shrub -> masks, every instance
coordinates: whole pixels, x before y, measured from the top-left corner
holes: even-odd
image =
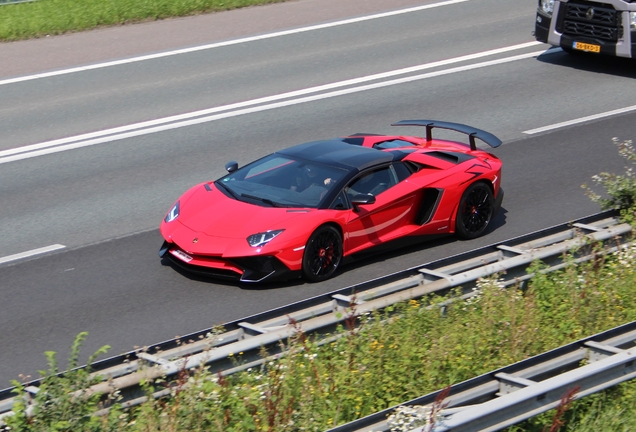
[[[595,202],[599,203],[603,210],[617,209],[621,211],[621,216],[625,221],[634,225],[636,218],[636,176],[634,175],[633,166],[628,166],[624,175],[619,175],[603,172],[592,177],[593,184],[599,186],[605,191],[602,195],[595,192],[586,184],[582,186],[586,191],[587,195]],[[631,140],[622,141],[615,137],[611,140],[618,148],[619,155],[628,161],[632,165],[636,163],[636,152]]]

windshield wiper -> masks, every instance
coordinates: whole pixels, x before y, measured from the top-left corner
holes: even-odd
[[[243,193],[242,195],[241,193],[241,197],[252,199],[259,201],[260,201],[273,207],[281,207],[282,205],[271,200]]]
[[[226,185],[221,182],[217,181],[216,180],[215,185],[220,186],[229,193],[236,199],[238,199],[238,195],[233,191]]]

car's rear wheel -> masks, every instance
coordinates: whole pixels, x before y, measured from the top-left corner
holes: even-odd
[[[486,230],[494,213],[494,199],[492,189],[486,184],[482,182],[471,184],[464,192],[460,201],[456,219],[456,234],[462,238],[467,239],[472,239],[481,236]]]
[[[306,245],[303,258],[302,271],[305,278],[314,282],[325,280],[332,276],[336,271],[342,259],[342,237],[339,231],[334,226],[326,225],[317,229],[310,237]]]

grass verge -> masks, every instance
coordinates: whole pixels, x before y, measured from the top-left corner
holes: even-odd
[[[123,410],[115,400],[110,401],[114,407],[106,417],[96,417],[88,414],[102,407],[97,399],[73,399],[64,395],[83,389],[86,380],[54,377],[54,367],[37,394],[33,417],[28,418],[25,404],[16,408],[16,415],[7,420],[14,430],[25,431],[56,430],[58,424],[70,430],[103,431],[305,431],[320,431],[364,416],[593,334],[636,319],[636,245],[609,256],[583,265],[570,264],[564,271],[541,275],[538,263],[530,270],[538,274],[525,291],[502,288],[496,277],[480,281],[480,295],[465,301],[452,303],[441,315],[439,308],[425,308],[443,299],[433,296],[396,305],[389,310],[359,317],[363,325],[356,329],[342,328],[343,337],[324,346],[300,332],[287,342],[292,354],[258,368],[226,377],[209,374],[203,369],[192,372],[183,371],[179,381],[171,387],[172,398],[148,401],[134,410]],[[610,415],[606,424],[614,426],[618,422],[636,424],[634,385],[628,384],[576,404],[561,417],[577,431],[586,422],[596,424],[598,412],[622,412],[620,420]],[[549,413],[512,430],[535,430],[553,423]],[[157,391],[162,382],[146,383],[146,392]],[[612,395],[630,397],[619,402]],[[618,430],[603,424],[601,430]]]
[[[100,27],[157,20],[240,8],[250,6],[282,2],[286,0],[38,0],[33,2],[16,4],[0,5],[0,41],[12,41],[93,29]]]

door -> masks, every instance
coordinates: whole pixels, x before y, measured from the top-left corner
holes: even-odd
[[[350,210],[350,216],[346,227],[344,240],[346,254],[354,253],[397,237],[403,233],[402,227],[409,225],[414,218],[414,205],[417,188],[406,181],[400,182],[393,166],[388,166],[379,169],[367,171],[363,173],[348,184],[345,190],[349,202],[358,194],[372,194],[375,198],[375,202],[371,204],[360,205]]]

